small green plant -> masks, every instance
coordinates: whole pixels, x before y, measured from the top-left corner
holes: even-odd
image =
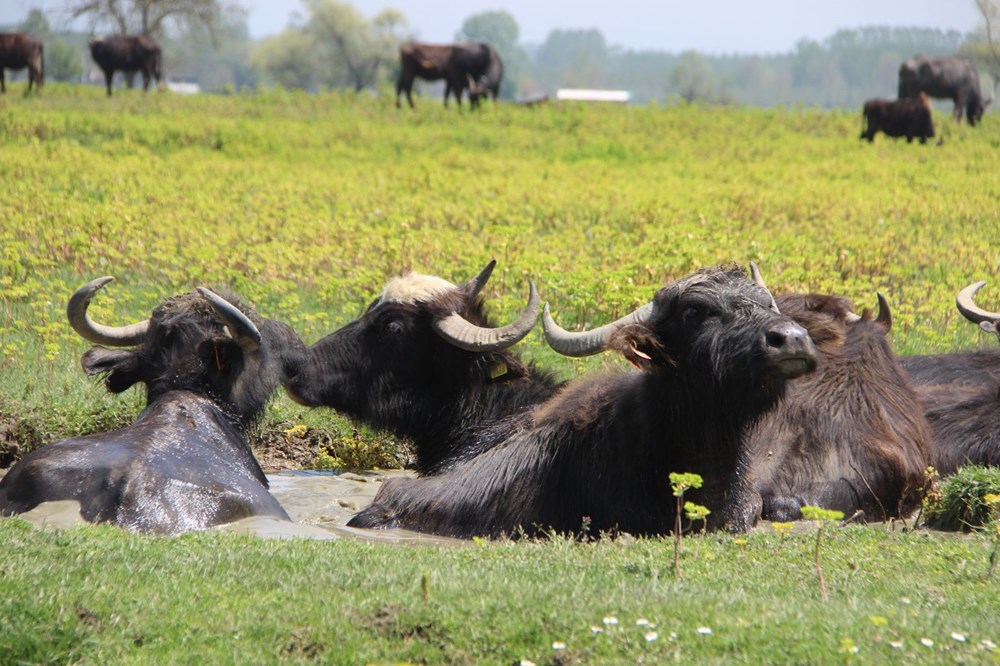
[[[697,560],[699,554],[701,541],[704,534],[707,528],[707,517],[711,512],[707,507],[691,502],[685,502],[684,507],[685,514],[689,521],[693,524],[697,521],[701,521],[701,526],[700,535],[696,542],[695,553],[694,558]]]
[[[791,522],[772,522],[771,526],[774,532],[779,535],[779,546],[783,545],[786,538],[791,532],[795,524]]]
[[[814,559],[816,571],[822,597],[824,602],[828,601],[828,595],[822,570],[819,557],[821,538],[824,524],[828,522],[842,520],[844,516],[843,512],[834,510],[829,510],[811,506],[804,506],[801,510],[803,518],[814,521],[817,527],[817,534]]]
[[[998,552],[1000,552],[1000,494],[994,493],[989,493],[984,496],[984,500],[991,509],[993,514],[993,518],[990,527],[990,535],[993,545],[989,559],[989,570],[988,574],[991,578],[995,573],[998,561]]]
[[[673,493],[676,498],[676,512],[674,532],[674,564],[675,574],[678,579],[683,579],[679,562],[679,556],[682,534],[682,521],[683,496],[686,490],[700,488],[703,484],[703,480],[700,475],[692,473],[670,473],[669,477]]]
[[[924,521],[927,526],[936,529],[956,531],[971,531],[989,526],[995,518],[995,508],[986,501],[987,494],[1000,494],[1000,468],[966,465],[940,483],[939,492],[929,497],[924,506]]]

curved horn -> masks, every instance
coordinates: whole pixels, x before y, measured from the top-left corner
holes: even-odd
[[[244,352],[253,352],[261,347],[261,335],[258,329],[246,315],[228,301],[205,287],[197,287],[198,292],[214,307],[218,315],[222,318],[231,337]]]
[[[564,330],[553,319],[550,314],[548,304],[544,307],[543,318],[543,324],[546,340],[553,350],[565,356],[578,357],[593,355],[603,350],[607,341],[612,334],[624,326],[634,323],[644,324],[649,318],[653,310],[653,303],[647,303],[631,313],[613,322],[589,331],[575,333]]]
[[[876,322],[884,326],[887,332],[891,330],[892,324],[892,316],[890,307],[886,298],[881,292],[877,292],[877,294],[879,309]]]
[[[466,283],[465,287],[470,293],[469,297],[470,301],[476,297],[486,285],[497,263],[495,259],[492,259],[477,276]]]
[[[100,345],[120,347],[134,346],[142,343],[149,327],[149,320],[125,326],[115,327],[102,325],[95,322],[86,313],[94,294],[115,278],[106,276],[91,281],[76,291],[69,300],[67,307],[67,317],[72,328],[87,341]]]
[[[995,323],[1000,321],[1000,313],[992,313],[981,308],[974,303],[973,297],[986,283],[986,281],[980,281],[966,287],[959,292],[956,298],[956,306],[966,319],[974,323],[981,324],[985,322]]]
[[[510,347],[528,334],[537,320],[539,311],[539,297],[535,285],[531,281],[529,299],[526,308],[514,322],[498,328],[487,328],[474,325],[456,312],[433,322],[433,327],[440,336],[452,344],[467,351],[482,352],[493,351]],[[494,260],[475,280],[482,278],[482,282],[474,293],[481,289],[494,265]]]
[[[759,269],[755,263],[751,261],[749,263],[751,275],[754,283],[765,290],[770,298],[771,302],[770,306],[773,311],[780,314],[780,311],[773,296],[766,285],[759,270]]]

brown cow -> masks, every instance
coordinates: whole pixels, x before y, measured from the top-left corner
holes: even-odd
[[[413,109],[412,89],[415,78],[445,81],[444,104],[447,108],[449,95],[453,93],[460,108],[463,90],[469,89],[470,105],[475,108],[481,98],[489,94],[496,100],[503,72],[503,65],[495,49],[486,43],[446,45],[425,44],[416,42],[400,47],[400,71],[396,88],[396,105],[400,108],[400,93],[405,92],[409,106]]]
[[[929,99],[922,91],[917,97],[895,100],[872,99],[865,102],[863,109],[863,116],[867,126],[862,132],[860,138],[873,142],[875,134],[880,130],[890,137],[905,136],[909,144],[916,136],[923,145],[927,138],[933,138],[935,134]]]
[[[36,84],[39,91],[43,85],[44,79],[43,44],[39,39],[28,33],[0,33],[0,93],[6,93],[4,69],[18,70],[28,68],[28,91]]]
[[[841,511],[848,515],[860,510],[869,521],[905,515],[918,503],[930,454],[932,436],[917,397],[885,338],[892,322],[887,303],[879,294],[879,315],[873,321],[867,313],[858,318],[847,299],[813,294],[776,297],[781,311],[806,328],[820,352],[816,372],[790,383],[782,403],[762,420],[753,433],[755,478],[763,503],[762,518],[773,520],[793,520],[801,517],[801,506],[809,505]]]
[[[138,71],[142,74],[144,91],[148,90],[151,79],[155,79],[158,85],[162,77],[161,66],[161,49],[152,37],[144,36],[115,36],[88,40],[88,44],[93,60],[103,72],[106,79],[107,95],[111,96],[111,83],[115,71],[121,71],[125,74],[127,84],[131,88],[134,75]]]

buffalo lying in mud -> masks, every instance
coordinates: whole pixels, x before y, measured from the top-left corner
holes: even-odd
[[[537,319],[539,303],[535,286],[531,285],[528,306],[515,322],[499,328],[489,327],[480,295],[495,266],[492,260],[479,275],[460,287],[438,277],[412,273],[392,280],[362,316],[308,348],[303,365],[284,387],[292,398],[305,406],[328,406],[358,420],[413,440],[417,468],[422,474],[434,474],[475,455],[525,419],[531,407],[551,396],[559,386],[551,376],[520,360],[510,348],[530,331]]]
[[[903,365],[916,388],[933,432],[933,447],[931,462],[941,475],[949,475],[965,464],[1000,465],[1000,347],[935,355],[901,357]],[[955,300],[962,315],[986,331],[1000,337],[1000,313],[988,311],[976,305],[974,295],[987,283],[977,282],[961,290]]]
[[[917,397],[885,338],[892,324],[888,305],[880,293],[878,318],[872,319],[867,311],[860,317],[852,312],[849,300],[825,295],[789,295],[776,298],[781,310],[807,329],[820,354],[816,371],[790,384],[779,407],[768,414],[753,431],[755,477],[763,502],[762,518],[781,521],[801,519],[801,506],[809,505],[842,511],[848,516],[859,510],[869,520],[905,516],[913,510],[921,498],[932,438]]]
[[[303,347],[294,331],[284,324],[260,317],[233,295],[219,296],[207,289],[170,298],[153,310],[150,320],[124,327],[110,327],[93,322],[86,313],[93,294],[113,278],[105,277],[88,283],[71,297],[67,311],[73,328],[90,342],[127,349],[92,348],[83,355],[83,368],[88,375],[105,374],[105,388],[117,394],[140,382],[146,386],[147,406],[135,423],[120,430],[62,440],[33,451],[17,463],[0,482],[0,515],[23,513],[46,501],[77,500],[83,517],[90,522],[107,522],[139,532],[169,534],[198,530],[252,516],[263,516],[287,520],[287,514],[267,490],[267,481],[247,442],[246,432],[255,424],[271,395]]]
[[[749,280],[742,269],[730,267],[703,270],[662,287],[650,304],[612,324],[587,333],[571,334],[561,330],[546,314],[546,335],[554,349],[568,355],[588,355],[611,347],[644,371],[584,378],[568,383],[560,392],[531,411],[531,417],[489,449],[442,475],[417,479],[393,479],[385,483],[370,506],[350,520],[356,527],[399,527],[450,536],[541,534],[549,530],[594,535],[617,530],[646,535],[664,534],[672,530],[674,498],[669,483],[670,472],[700,473],[706,484],[690,498],[712,509],[711,526],[745,531],[755,523],[761,503],[749,482],[746,428],[778,403],[788,380],[809,372],[816,364],[816,351],[805,329],[778,312],[766,288]]]

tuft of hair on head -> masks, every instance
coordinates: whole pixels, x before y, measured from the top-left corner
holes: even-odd
[[[411,272],[391,280],[384,287],[380,300],[384,302],[391,302],[407,304],[424,303],[431,301],[444,294],[457,289],[457,286],[440,277]]]

